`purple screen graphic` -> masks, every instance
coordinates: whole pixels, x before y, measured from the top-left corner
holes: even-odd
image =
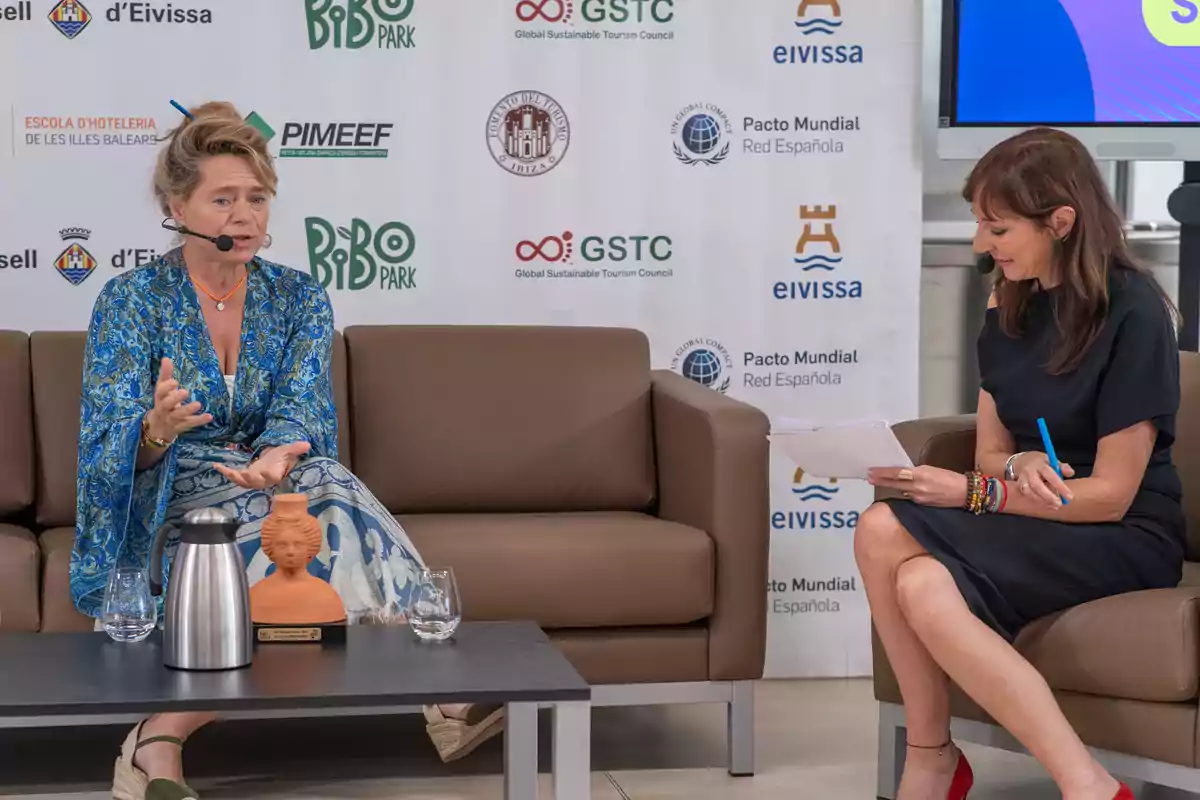
[[[1177,122],[1200,123],[1200,47],[1168,47],[1158,41],[1147,28],[1143,17],[1141,0],[1058,0],[1070,19],[1084,52],[1091,75],[1096,122]],[[1053,91],[1054,75],[1047,74],[1048,91]],[[1187,8],[1180,7],[1179,11],[1186,14]]]

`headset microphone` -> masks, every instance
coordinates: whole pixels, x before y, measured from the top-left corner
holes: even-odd
[[[229,252],[234,248],[235,244],[234,240],[231,236],[225,235],[220,235],[215,237],[209,236],[189,230],[171,218],[166,218],[162,224],[163,228],[182,235],[194,236],[214,243],[218,250],[222,252]]]
[[[994,258],[989,254],[983,254],[976,259],[976,267],[980,274],[985,275],[989,274],[995,269],[996,265]]]

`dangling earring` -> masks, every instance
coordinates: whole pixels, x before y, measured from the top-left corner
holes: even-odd
[[[273,242],[272,236],[268,233],[265,238],[263,245],[264,249],[269,249]]]

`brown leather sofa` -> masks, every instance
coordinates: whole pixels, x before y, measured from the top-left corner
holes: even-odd
[[[1101,763],[1125,777],[1200,793],[1200,562],[1200,481],[1200,354],[1181,354],[1182,398],[1173,457],[1184,484],[1184,501],[1189,527],[1189,553],[1179,588],[1138,592],[1099,600],[1035,621],[1019,634],[1016,645],[1048,681],[1070,722]],[[973,415],[949,418],[929,418],[900,424],[893,429],[915,463],[967,472],[974,464],[975,422]],[[905,752],[905,728],[899,688],[877,637],[873,635],[875,696],[880,704],[878,797],[893,799]],[[957,739],[1022,752],[1022,747],[955,686],[952,693],[952,728]]]
[[[730,707],[730,772],[753,773],[753,684],[764,667],[768,554],[768,420],[762,412],[667,371],[651,370],[647,338],[635,330],[572,327],[349,327],[335,342],[333,372],[340,424],[340,457],[400,520],[427,563],[455,569],[467,620],[531,619],[538,621],[595,690],[595,704],[722,702]],[[75,610],[68,597],[68,563],[74,537],[77,443],[84,337],[82,333],[0,333],[0,631],[88,631],[93,623]]]

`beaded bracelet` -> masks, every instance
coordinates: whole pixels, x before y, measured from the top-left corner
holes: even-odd
[[[1003,482],[976,471],[967,473],[968,483],[967,499],[964,508],[974,514],[979,515],[985,513],[1000,513],[1005,507],[1007,500],[1007,488]]]

